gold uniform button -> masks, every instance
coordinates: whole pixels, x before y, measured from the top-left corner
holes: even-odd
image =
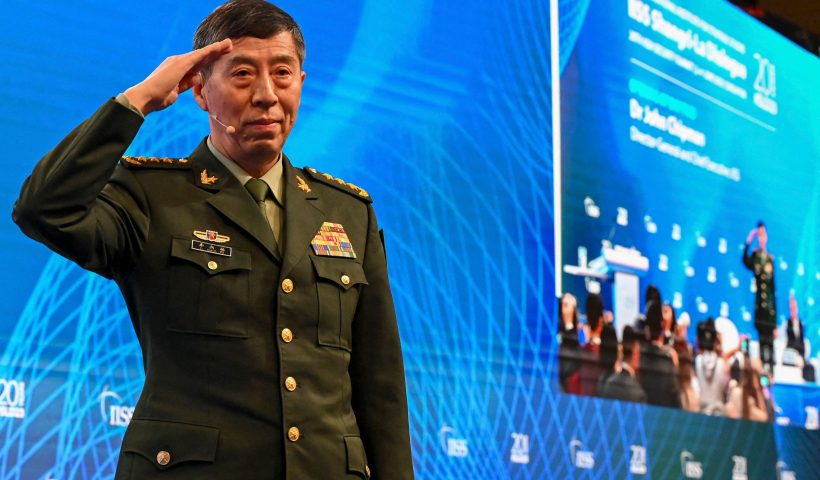
[[[284,328],[281,332],[281,336],[282,340],[286,343],[290,343],[293,339],[293,335],[292,331],[288,328]]]
[[[209,261],[207,265],[210,270],[215,270],[218,268],[218,264],[214,261]]]
[[[350,281],[350,277],[346,274],[341,276],[341,281],[343,285],[349,285]]]
[[[294,290],[294,285],[292,280],[288,278],[287,278],[282,281],[281,287],[282,289],[285,293],[290,293]]]
[[[762,292],[761,295],[763,299],[766,299],[767,298],[767,294],[766,292]]]
[[[298,428],[296,427],[290,427],[288,431],[288,437],[291,442],[295,442],[299,440],[300,436],[300,432]]]
[[[156,458],[158,464],[162,466],[165,466],[169,464],[171,459],[171,454],[167,451],[163,450],[159,452],[158,451]]]
[[[296,390],[297,386],[297,383],[294,377],[288,377],[286,378],[284,383],[287,390],[292,392]]]

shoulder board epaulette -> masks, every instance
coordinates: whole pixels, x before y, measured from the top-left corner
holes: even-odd
[[[318,181],[354,196],[368,203],[372,203],[372,199],[367,191],[358,186],[335,177],[329,174],[320,172],[313,168],[309,167],[305,167],[304,170],[309,176]]]
[[[186,158],[151,157],[135,156],[123,156],[121,161],[127,168],[147,168],[170,169],[191,169],[190,161]]]

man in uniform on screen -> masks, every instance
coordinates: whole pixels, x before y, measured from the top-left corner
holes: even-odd
[[[288,13],[262,0],[235,0],[220,6],[199,25],[194,40],[195,51],[166,59],[149,77],[106,103],[42,159],[25,182],[12,217],[28,235],[89,270],[115,280],[123,293],[143,354],[146,382],[123,440],[116,479],[368,479],[404,480],[413,478],[403,364],[396,319],[387,274],[385,252],[369,194],[357,186],[309,168],[297,169],[282,152],[297,116],[303,81],[304,42],[300,29]],[[186,158],[123,157],[147,115],[169,107],[189,88],[210,121],[210,135]]]
[[[769,373],[773,373],[774,359],[773,344],[776,333],[776,313],[774,267],[774,258],[767,249],[767,232],[765,224],[760,220],[756,228],[752,229],[747,238],[742,258],[744,265],[754,273],[756,289],[755,299],[754,320],[755,327],[758,333],[761,360]],[[750,253],[750,248],[755,236],[758,241],[758,248]]]

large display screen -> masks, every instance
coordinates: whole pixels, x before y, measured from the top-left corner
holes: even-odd
[[[720,336],[717,347],[720,365],[736,366],[726,379],[743,385],[742,368],[746,359],[761,379],[770,422],[817,429],[820,400],[816,378],[820,340],[820,220],[820,98],[812,92],[820,77],[820,60],[726,3],[662,0],[626,0],[615,2],[592,1],[581,6],[583,20],[560,31],[563,52],[555,124],[556,213],[557,294],[572,293],[583,314],[586,296],[599,293],[621,341],[626,326],[645,336],[652,313],[647,311],[648,300],[659,301],[664,348],[688,355],[675,342],[688,344],[696,359],[688,360],[700,402],[688,410],[710,412],[705,360],[697,355],[712,349],[701,335],[710,328]],[[565,366],[561,384],[565,391],[596,395],[595,385],[586,389],[566,382],[573,367]],[[578,329],[582,345],[598,335],[589,331],[600,322],[588,316]],[[728,408],[717,414],[742,417],[740,410]],[[688,329],[670,325],[683,317],[691,323]],[[730,403],[732,386],[723,386],[724,401]],[[751,256],[764,246],[766,255]],[[770,260],[755,266],[756,258]]]

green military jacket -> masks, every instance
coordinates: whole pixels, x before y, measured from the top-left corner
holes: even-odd
[[[756,286],[755,303],[755,325],[758,330],[773,330],[776,326],[777,319],[776,314],[775,284],[774,275],[774,259],[772,255],[759,249],[749,253],[750,245],[746,243],[743,254],[743,262],[746,267],[754,273]]]
[[[26,234],[89,270],[115,280],[123,294],[143,353],[146,380],[121,448],[116,479],[408,479],[413,478],[403,365],[396,319],[387,274],[385,253],[370,198],[364,190],[310,169],[296,169],[284,157],[285,221],[278,249],[270,227],[245,189],[202,143],[187,159],[122,157],[143,122],[140,116],[112,99],[43,158],[25,182],[12,217]]]

